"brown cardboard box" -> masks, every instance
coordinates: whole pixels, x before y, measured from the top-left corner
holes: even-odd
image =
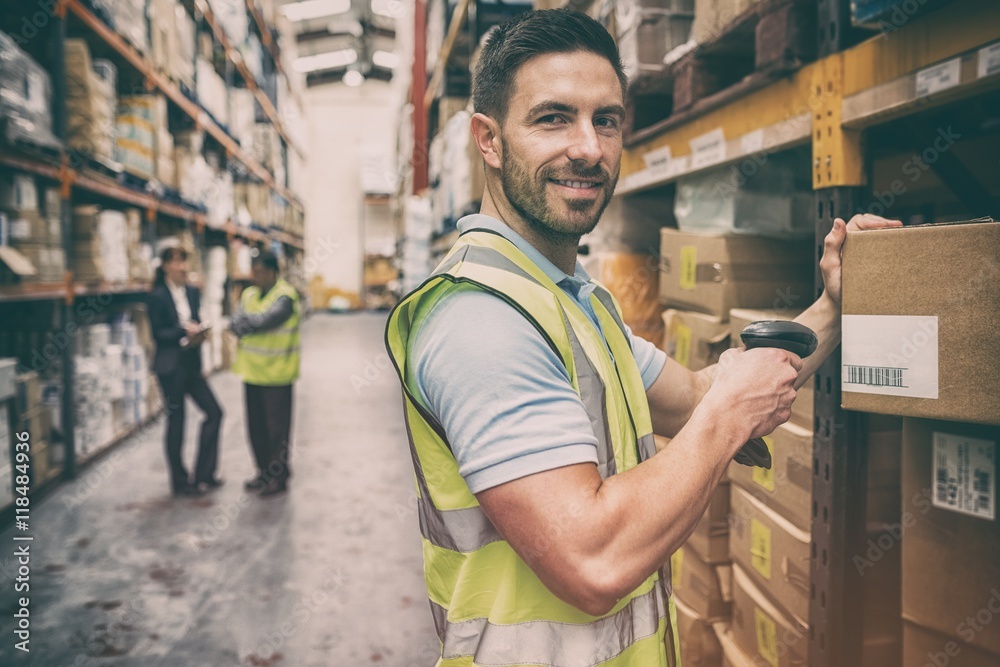
[[[997,667],[1000,663],[1000,655],[985,652],[959,639],[940,634],[914,624],[906,622],[903,626],[903,665],[907,667],[937,667],[941,666],[954,667]]]
[[[663,314],[664,332],[662,348],[671,357],[690,370],[696,371],[717,363],[722,352],[729,348],[729,326],[721,318],[691,311],[682,311],[668,308]]]
[[[674,599],[677,613],[678,634],[680,641],[681,664],[687,667],[720,667],[722,655],[720,645],[710,622],[699,616],[696,611],[686,605],[680,599]]]
[[[767,320],[791,320],[801,314],[802,310],[780,307],[768,310],[760,310],[737,308],[731,309],[729,314],[730,334],[730,342],[733,347],[743,347],[740,337],[740,332],[750,323]],[[814,380],[810,379],[798,390],[796,399],[793,403],[789,422],[810,430],[814,430]]]
[[[940,224],[849,233],[844,249],[843,318],[843,406],[851,410],[1000,425],[1000,326],[1000,222]]]
[[[674,594],[702,619],[711,621],[725,619],[729,614],[729,605],[731,598],[731,576],[730,565],[726,564],[713,565],[703,562],[696,554],[682,546],[671,557],[671,565],[672,585]]]
[[[770,435],[764,437],[772,456],[772,468],[768,470],[732,463],[728,473],[731,481],[806,532],[811,530],[813,432],[793,424],[782,424]]]
[[[684,232],[664,228],[661,232],[660,297],[667,305],[695,310],[728,319],[730,310],[737,307],[752,308],[803,307],[812,302],[814,264],[812,244],[808,242],[774,240],[751,236]]]
[[[708,507],[684,546],[704,562],[713,564],[729,562],[729,526],[730,492],[729,483],[719,485],[713,495]]]
[[[758,2],[760,0],[695,0],[695,16],[692,28],[692,39],[701,44],[710,41],[715,38],[721,33],[742,13]]]
[[[1000,616],[1000,523],[997,519],[997,455],[1000,448],[1000,428],[908,418],[904,420],[903,433],[902,494],[904,510],[899,530],[902,540],[902,614],[905,621],[948,635],[1000,656],[1000,633],[985,621]]]
[[[733,611],[731,627],[731,635],[738,647],[750,657],[751,664],[778,667],[799,667],[806,664],[808,645],[807,624],[792,617],[775,605],[753,581],[751,577],[743,568],[733,565]]]
[[[780,607],[804,623],[809,617],[810,547],[811,533],[798,528],[785,518],[753,497],[738,486],[731,485],[731,505],[730,556],[759,587],[767,591]]]
[[[583,260],[583,265],[589,274],[604,285],[616,298],[621,308],[624,322],[636,335],[659,345],[662,339],[662,309],[658,297],[658,269],[656,255],[635,253],[601,252],[592,254]]]

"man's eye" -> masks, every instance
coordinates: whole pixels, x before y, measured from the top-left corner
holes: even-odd
[[[555,114],[551,114],[539,118],[537,122],[544,124],[554,124],[558,123],[563,122],[562,116]]]
[[[595,120],[595,125],[599,127],[613,128],[617,128],[619,126],[619,122],[617,118],[611,117],[600,117]]]

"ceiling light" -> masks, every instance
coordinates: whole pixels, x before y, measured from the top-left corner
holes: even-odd
[[[331,69],[348,66],[357,60],[357,52],[353,49],[342,49],[342,50],[327,52],[309,56],[301,57],[294,61],[293,66],[296,71],[302,73],[307,73],[319,70]]]
[[[398,0],[371,0],[371,4],[372,12],[377,15],[390,18],[399,18],[403,12],[403,3]]]
[[[282,9],[286,17],[291,21],[296,22],[343,13],[349,11],[351,7],[351,0],[306,0],[285,5]]]
[[[372,61],[374,65],[388,69],[394,69],[399,65],[400,59],[399,55],[395,53],[380,50],[374,52],[372,56]]]
[[[350,87],[356,87],[361,85],[365,80],[364,76],[357,70],[349,70],[344,75],[342,80],[344,84]]]

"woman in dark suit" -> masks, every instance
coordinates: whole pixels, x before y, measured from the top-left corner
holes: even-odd
[[[200,294],[197,288],[187,285],[188,257],[186,250],[180,247],[168,247],[162,251],[153,286],[148,299],[149,318],[156,346],[153,368],[162,389],[167,417],[165,446],[173,495],[196,496],[221,485],[223,481],[215,475],[218,459],[218,444],[223,412],[202,374],[200,346],[204,341],[208,329],[201,325],[199,314]],[[185,398],[188,394],[205,414],[200,429],[198,454],[194,477],[190,478],[182,460],[182,449],[185,415]]]

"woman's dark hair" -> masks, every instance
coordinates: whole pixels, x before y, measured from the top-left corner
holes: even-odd
[[[160,256],[160,264],[156,267],[153,283],[153,288],[165,285],[165,273],[163,265],[176,259],[188,259],[188,254],[187,250],[181,247],[173,246],[168,246],[161,251]]]
[[[624,97],[627,87],[627,78],[624,73],[619,51],[612,37],[600,23],[582,13],[568,9],[556,9],[525,12],[494,28],[483,47],[475,72],[473,86],[473,104],[475,112],[482,113],[502,123],[507,112],[515,77],[521,66],[534,57],[550,53],[590,52],[606,58],[612,66],[621,84]]]

